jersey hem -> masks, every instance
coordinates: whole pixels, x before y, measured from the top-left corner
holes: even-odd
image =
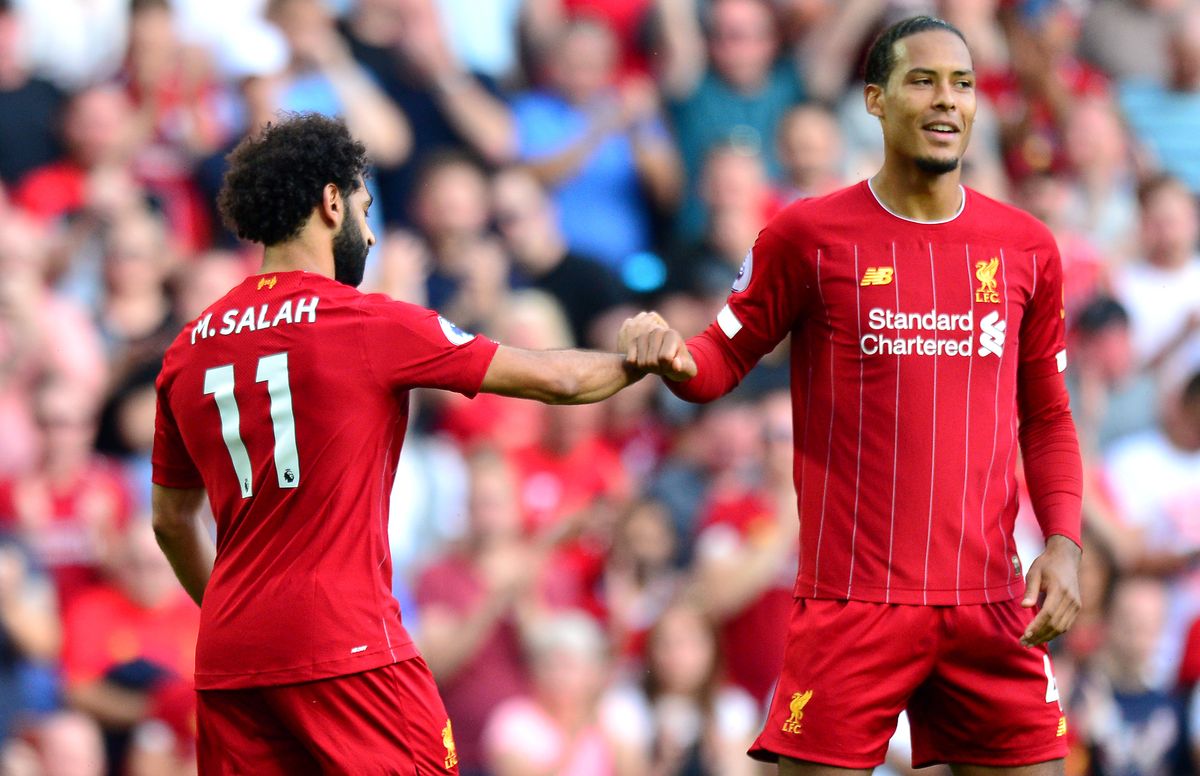
[[[414,643],[410,642],[356,655],[350,658],[342,658],[303,666],[252,672],[233,672],[195,671],[196,690],[222,690],[296,684],[364,672],[411,659],[420,655]]]
[[[793,590],[794,597],[804,599],[850,600],[871,603],[940,606],[969,605],[1000,603],[1017,599],[1024,593],[1024,580],[1015,580],[1003,585],[957,590],[934,590],[876,587],[855,584],[849,594],[845,587],[834,588],[824,585],[816,585],[815,591],[813,579],[798,578]]]

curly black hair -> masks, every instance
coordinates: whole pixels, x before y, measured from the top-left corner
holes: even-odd
[[[885,86],[896,63],[895,44],[904,38],[930,30],[941,30],[953,33],[966,44],[966,40],[962,32],[947,21],[931,16],[916,16],[899,21],[882,31],[875,39],[868,52],[864,67],[864,83]]]
[[[279,121],[268,124],[257,137],[246,137],[227,157],[228,166],[217,202],[220,213],[227,226],[241,238],[271,246],[297,236],[312,212],[321,203],[324,186],[332,182],[345,197],[354,192],[367,165],[366,150],[363,144],[353,138],[342,120],[314,113],[286,114]]]

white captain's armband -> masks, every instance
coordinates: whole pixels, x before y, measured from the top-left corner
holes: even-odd
[[[1066,350],[1064,349],[1058,352],[1055,357],[1056,361],[1057,371],[1060,373],[1064,372],[1067,364],[1067,357]]]
[[[738,332],[742,329],[743,325],[731,309],[727,303],[722,309],[717,316],[716,321],[721,329],[729,339],[733,339]]]

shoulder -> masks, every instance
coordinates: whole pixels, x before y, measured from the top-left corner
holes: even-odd
[[[1045,247],[1054,248],[1056,244],[1055,237],[1047,225],[1025,210],[995,199],[968,187],[964,187],[968,198],[968,207],[972,209],[975,220],[1000,230],[1012,240],[1028,244],[1032,248]]]
[[[767,224],[767,229],[778,231],[780,235],[795,240],[801,238],[818,227],[836,224],[846,220],[847,216],[853,214],[861,214],[869,203],[864,195],[865,182],[860,182],[817,197],[800,198],[783,207]]]

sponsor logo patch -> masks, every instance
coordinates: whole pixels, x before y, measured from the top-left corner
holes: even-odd
[[[465,332],[456,325],[439,315],[438,320],[440,326],[447,339],[454,345],[459,346],[466,344],[475,338],[475,335]]]
[[[748,286],[751,279],[753,268],[753,253],[751,249],[746,255],[739,271],[732,285],[732,291],[736,293],[744,291]]]
[[[892,283],[894,275],[894,267],[869,267],[864,273],[860,285],[863,286],[880,286]]]

